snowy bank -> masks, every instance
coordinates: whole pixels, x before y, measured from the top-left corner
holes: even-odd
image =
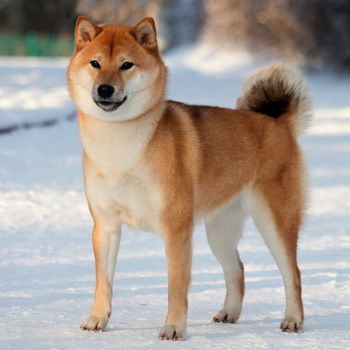
[[[14,58],[2,57],[0,60],[0,73],[1,77],[0,86],[0,133],[12,131],[22,128],[28,128],[42,126],[47,126],[55,124],[62,119],[70,119],[74,117],[75,113],[73,104],[70,100],[67,92],[66,83],[65,70],[68,64],[68,59],[49,59],[27,58]]]

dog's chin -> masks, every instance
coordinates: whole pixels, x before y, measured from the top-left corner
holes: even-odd
[[[94,100],[94,101],[98,107],[100,107],[103,111],[107,112],[111,112],[116,110],[117,109],[127,100],[127,96],[126,96],[120,101],[116,101],[98,100]]]

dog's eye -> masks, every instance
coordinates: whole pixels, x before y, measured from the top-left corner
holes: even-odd
[[[91,66],[95,68],[101,68],[101,67],[98,61],[94,60],[90,62]]]
[[[124,62],[120,68],[122,70],[127,70],[133,67],[135,65],[131,62],[126,61],[128,62]]]

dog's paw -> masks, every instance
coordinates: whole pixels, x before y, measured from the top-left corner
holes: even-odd
[[[185,340],[185,329],[180,329],[182,328],[171,325],[164,325],[160,331],[159,335],[159,339],[162,340]]]
[[[109,319],[108,317],[101,317],[91,316],[87,318],[80,327],[81,330],[86,331],[94,331],[96,332],[103,331],[107,326]]]
[[[222,309],[214,314],[212,317],[213,321],[219,323],[219,322],[228,323],[236,323],[237,320],[239,316],[239,312],[231,312],[225,309]]]
[[[298,320],[296,318],[290,317],[286,316],[281,323],[280,328],[281,328],[283,332],[295,332],[293,333],[302,332],[303,330],[303,321],[302,319]]]

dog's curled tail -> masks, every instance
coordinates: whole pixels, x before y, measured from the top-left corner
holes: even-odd
[[[237,100],[237,109],[254,111],[275,118],[282,118],[291,124],[293,132],[296,136],[303,135],[309,125],[312,114],[312,102],[306,82],[298,70],[281,64],[276,64],[253,75],[242,84],[241,90],[244,95]]]

